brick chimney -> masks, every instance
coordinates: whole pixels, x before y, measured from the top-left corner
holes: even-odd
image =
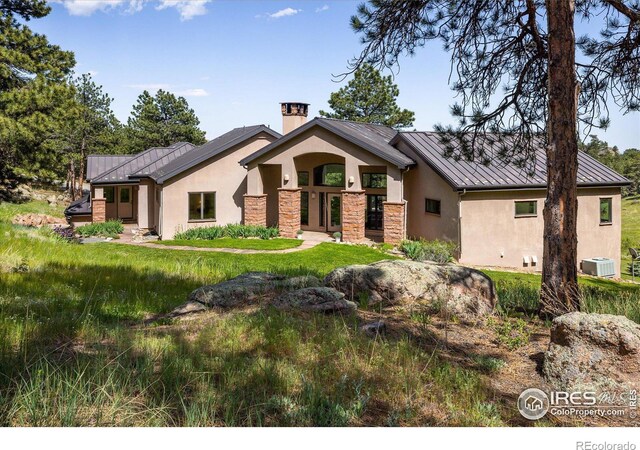
[[[308,112],[308,108],[309,104],[298,102],[281,102],[281,108],[283,119],[283,134],[285,135],[302,125],[306,123]]]

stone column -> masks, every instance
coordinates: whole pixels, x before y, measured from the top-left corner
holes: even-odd
[[[400,243],[405,237],[406,232],[405,225],[405,202],[383,202],[383,215],[384,221],[383,225],[384,231],[384,242],[395,245]]]
[[[244,225],[251,225],[266,226],[267,222],[267,194],[262,194],[254,195],[244,194]]]
[[[365,191],[352,191],[342,190],[342,239],[346,242],[362,242],[365,238],[365,224],[366,202]]]
[[[92,223],[106,222],[106,198],[94,198],[91,203],[92,209]]]
[[[279,201],[278,208],[280,237],[295,238],[297,230],[300,229],[301,214],[300,210],[301,204],[301,189],[278,188],[278,193]]]

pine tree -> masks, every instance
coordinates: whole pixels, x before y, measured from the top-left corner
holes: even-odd
[[[405,128],[413,125],[414,113],[406,109],[402,109],[397,105],[396,100],[399,94],[399,89],[390,76],[383,76],[371,64],[364,64],[354,71],[354,77],[346,86],[331,94],[328,102],[333,112],[320,111],[320,116],[362,122],[380,124],[395,128]]]
[[[198,128],[200,122],[195,113],[189,106],[184,97],[177,97],[171,93],[159,89],[154,98],[146,89],[138,98],[128,121],[126,132],[130,152],[138,152],[151,147],[165,147],[181,141],[191,142],[196,145],[200,145],[206,142],[204,131]]]

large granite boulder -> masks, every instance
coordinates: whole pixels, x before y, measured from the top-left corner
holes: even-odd
[[[283,292],[310,286],[320,286],[320,281],[312,276],[304,276],[289,278],[285,276],[263,272],[249,272],[217,284],[204,286],[198,288],[189,294],[187,303],[176,308],[172,314],[179,315],[195,312],[214,307],[225,308],[232,308],[264,299],[269,299]]]
[[[571,391],[586,390],[600,390],[635,387],[640,387],[640,325],[622,316],[574,312],[555,318],[552,324],[550,345],[544,357],[543,372],[547,380],[555,389]]]
[[[344,294],[331,288],[323,287],[310,287],[288,292],[283,294],[274,300],[274,306],[279,309],[293,309],[311,312],[336,313],[347,313],[355,311],[357,307],[355,303],[346,299]]]
[[[65,219],[59,218],[44,214],[30,213],[23,214],[15,215],[11,222],[15,225],[33,227],[56,226],[66,226],[67,224]]]
[[[427,303],[439,312],[446,312],[465,320],[474,321],[492,313],[496,307],[497,298],[492,280],[480,271],[457,265],[401,260],[388,260],[366,265],[354,265],[336,269],[325,278],[324,284],[345,294],[348,299],[358,301],[365,296],[370,304],[381,303],[385,306],[416,302]]]

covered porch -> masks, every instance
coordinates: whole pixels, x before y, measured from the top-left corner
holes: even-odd
[[[249,224],[278,226],[283,237],[295,237],[298,230],[327,233],[341,232],[344,242],[382,241],[396,244],[405,237],[405,206],[402,189],[402,170],[372,155],[354,155],[335,148],[328,151],[311,151],[268,159],[248,167],[247,191],[244,202],[244,223]]]

